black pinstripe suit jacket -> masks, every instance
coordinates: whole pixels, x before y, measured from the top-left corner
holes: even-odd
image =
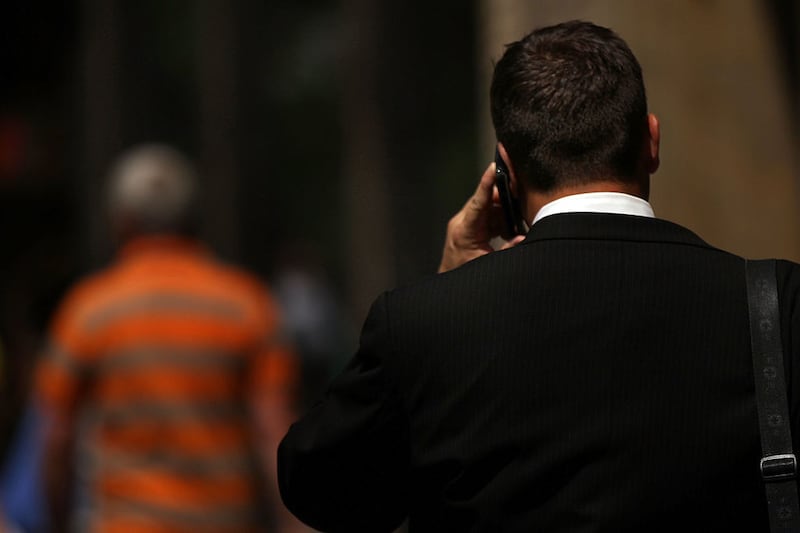
[[[520,246],[479,259],[453,271],[384,294],[375,302],[365,324],[359,350],[319,404],[293,426],[279,448],[279,478],[284,501],[294,513],[321,531],[388,532],[408,515],[410,532],[767,531],[768,519],[758,468],[760,453],[755,404],[743,259],[708,245],[691,232],[667,221],[622,215],[562,214],[540,220]],[[800,387],[791,367],[800,350],[800,266],[782,260],[777,266],[789,390]],[[792,409],[795,428],[799,411],[795,398]]]

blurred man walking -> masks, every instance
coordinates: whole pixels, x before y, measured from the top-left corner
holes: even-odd
[[[121,246],[114,264],[78,284],[63,301],[52,326],[50,346],[38,373],[38,397],[47,415],[45,465],[47,492],[54,512],[53,523],[64,530],[97,532],[214,531],[258,531],[268,521],[280,532],[292,527],[277,495],[274,458],[278,442],[292,418],[292,395],[298,380],[295,358],[281,341],[277,311],[264,286],[251,275],[218,262],[194,237],[196,176],[189,162],[171,147],[147,144],[123,155],[110,174],[109,199],[111,226]]]

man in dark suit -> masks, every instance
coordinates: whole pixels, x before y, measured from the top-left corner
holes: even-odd
[[[509,47],[494,69],[490,103],[500,154],[510,170],[511,185],[532,228],[522,242],[496,253],[488,245],[497,228],[496,194],[492,194],[494,167],[487,169],[474,196],[449,225],[440,275],[385,293],[376,300],[365,323],[358,352],[318,405],[290,429],[279,450],[279,478],[285,504],[301,519],[322,531],[363,532],[391,531],[408,516],[410,532],[767,531],[768,521],[759,465],[760,451],[749,334],[744,259],[710,246],[688,230],[653,216],[648,200],[650,175],[659,165],[658,120],[648,112],[639,64],[625,43],[610,30],[587,23],[570,22],[535,31]],[[782,260],[777,269],[789,396],[800,384],[791,367],[800,350],[800,267]],[[797,397],[791,399],[793,420],[799,414]]]

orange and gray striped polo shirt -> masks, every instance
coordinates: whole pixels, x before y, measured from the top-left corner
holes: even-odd
[[[251,276],[214,260],[199,244],[163,235],[136,240],[124,247],[114,265],[78,284],[69,294],[56,314],[51,333],[52,341],[39,369],[37,389],[46,409],[68,416],[77,415],[77,477],[76,530],[118,532],[192,531],[250,531],[256,529],[259,509],[264,505],[259,496],[252,418],[247,401],[254,392],[283,403],[296,385],[298,368],[292,355],[279,340],[276,308],[263,285]]]

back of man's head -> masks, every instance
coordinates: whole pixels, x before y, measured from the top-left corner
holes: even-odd
[[[108,205],[111,221],[118,238],[124,240],[141,235],[156,234],[190,234],[193,228],[197,190],[197,178],[193,166],[185,156],[170,146],[159,144],[148,144],[134,147],[121,155],[113,166],[109,176]]]
[[[572,21],[536,30],[517,42],[510,44],[495,68],[491,88],[491,113],[498,140],[504,145],[517,175],[536,190],[547,192],[566,186],[582,185],[598,180],[632,181],[637,178],[637,166],[647,130],[647,105],[640,65],[626,43],[611,30],[586,22]]]

